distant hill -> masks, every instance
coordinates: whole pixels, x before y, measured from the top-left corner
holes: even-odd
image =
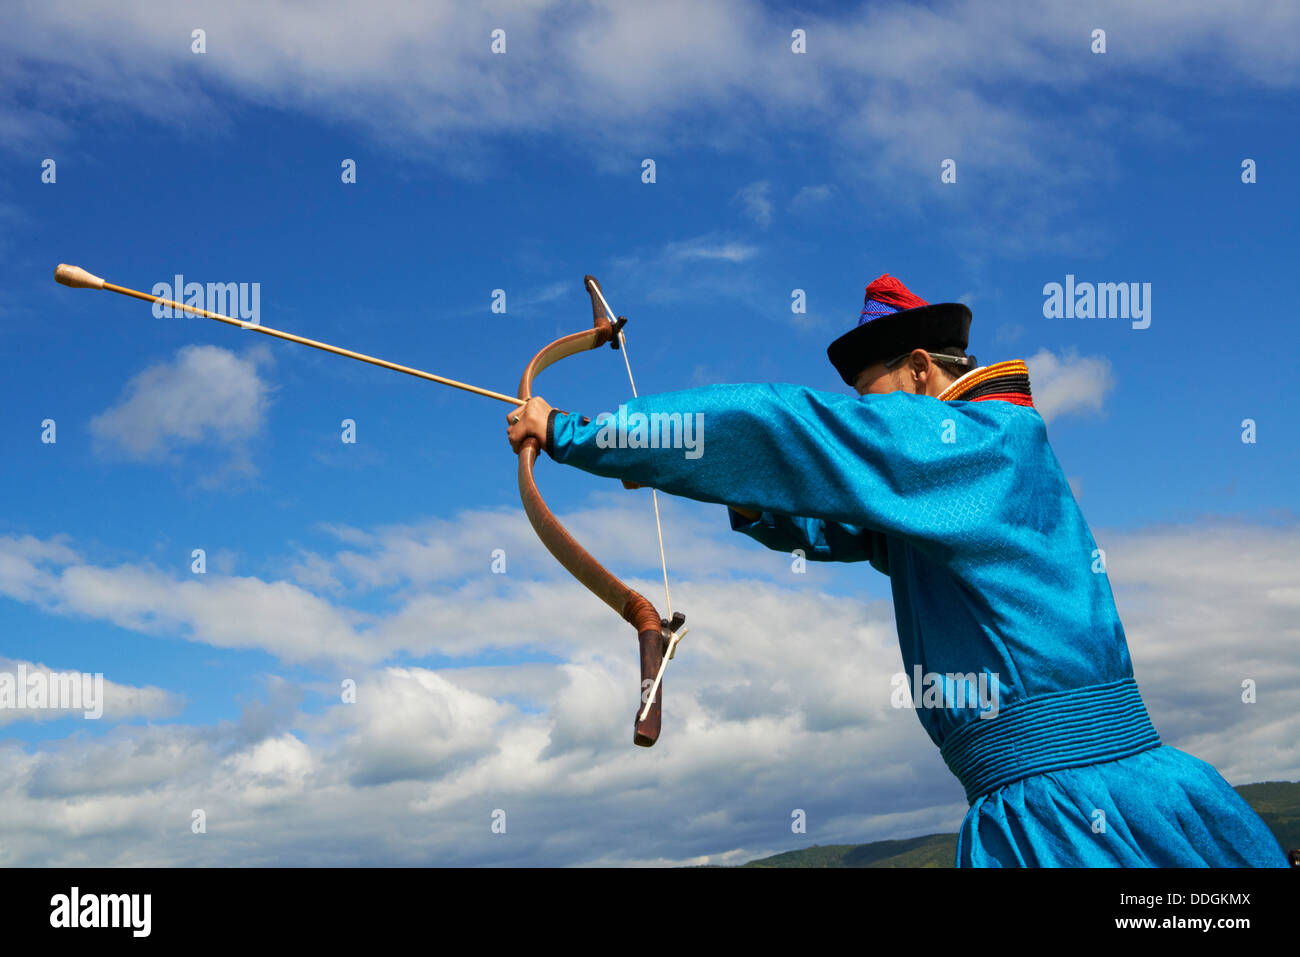
[[[817,846],[779,854],[746,863],[743,867],[855,867],[880,868],[953,867],[955,863],[957,838],[955,834],[933,834],[909,839],[879,841],[866,844]],[[1235,788],[1272,830],[1284,849],[1300,848],[1300,782],[1264,782]]]
[[[867,844],[815,846],[806,849],[787,852],[747,863],[743,867],[953,867],[955,859],[957,835],[936,834],[909,839],[880,841]]]
[[[1236,789],[1268,825],[1278,839],[1284,850],[1300,848],[1300,782],[1266,782],[1241,786]]]

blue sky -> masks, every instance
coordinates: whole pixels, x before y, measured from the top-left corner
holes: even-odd
[[[430,4],[396,17],[338,3],[318,18],[242,2],[159,12],[144,4],[55,4],[6,14],[0,82],[0,427],[6,440],[0,516],[0,658],[105,674],[111,693],[104,720],[16,714],[0,730],[8,760],[0,797],[14,820],[64,821],[87,863],[355,863],[629,863],[738,860],[775,850],[956,829],[965,802],[913,717],[883,706],[898,659],[887,580],[858,565],[789,574],[788,559],[730,534],[720,507],[665,501],[669,570],[693,628],[672,669],[663,742],[634,752],[625,733],[635,654],[624,625],[553,566],[521,514],[501,404],[195,318],[155,319],[143,302],[55,285],[53,265],[66,261],[138,290],[172,278],[261,283],[261,323],[510,393],[536,349],[591,322],[582,276],[594,273],[628,323],[630,358],[642,393],[737,381],[785,381],[842,391],[824,348],[856,322],[864,284],[888,271],[929,301],[963,300],[974,310],[971,350],[983,361],[1026,357],[1054,448],[1103,547],[1142,685],[1164,739],[1214,763],[1233,783],[1296,778],[1296,423],[1289,385],[1297,177],[1295,14],[1262,6],[1244,15],[1176,4],[987,11],[975,4],[816,6],[797,13],[740,2],[629,7],[538,3],[525,14]],[[649,499],[544,460],[537,471],[548,501],[611,568],[660,595]],[[1152,322],[1043,318],[1044,284],[1077,281],[1151,283]],[[544,372],[537,391],[561,407],[596,415],[629,395],[621,359],[606,349]],[[625,796],[650,785],[680,796],[656,843],[627,833]],[[5,864],[71,861],[53,839],[0,840]],[[189,810],[211,804],[230,830],[192,838]],[[370,822],[347,827],[332,853],[309,850],[345,810]],[[493,844],[485,814],[518,807],[510,844]],[[384,705],[340,705],[338,683],[350,676]],[[1242,674],[1269,688],[1253,708],[1237,702]],[[789,834],[789,807],[813,808],[808,835]],[[801,637],[797,649],[746,628],[751,623]],[[191,549],[207,550],[208,574],[190,574]],[[506,549],[509,574],[490,574],[492,549]],[[791,314],[791,290],[807,291],[808,314]],[[488,52],[496,27],[508,31],[505,55]],[[190,52],[193,28],[207,30],[207,53]],[[790,52],[794,28],[807,30],[808,53]],[[357,161],[357,183],[339,181],[344,158]],[[356,421],[357,443],[340,442],[341,420]],[[1089,51],[1096,27],[1107,29],[1107,52]],[[57,422],[57,443],[41,444],[44,419]]]

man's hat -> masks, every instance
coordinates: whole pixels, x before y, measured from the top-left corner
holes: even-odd
[[[866,287],[863,307],[857,327],[834,341],[828,348],[828,356],[846,384],[852,386],[858,374],[868,366],[891,359],[918,348],[934,352],[950,348],[966,350],[972,316],[969,307],[959,303],[930,304],[911,293],[895,278],[885,273]]]

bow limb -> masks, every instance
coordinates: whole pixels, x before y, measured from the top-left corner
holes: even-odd
[[[643,697],[653,688],[672,631],[681,625],[676,614],[672,624],[662,619],[652,603],[610,572],[577,542],[548,508],[535,483],[533,470],[541,447],[535,438],[528,438],[519,452],[518,480],[522,503],[531,524],[552,555],[578,580],[634,627],[639,640]],[[618,326],[612,323],[600,297],[599,286],[594,277],[586,276],[586,284],[593,306],[593,328],[558,339],[539,351],[524,370],[517,396],[522,403],[532,397],[533,379],[544,369],[561,359],[608,343],[618,349]],[[640,706],[646,702],[642,696],[635,720],[634,743],[645,748],[653,745],[660,734],[662,687],[660,683],[647,710]]]

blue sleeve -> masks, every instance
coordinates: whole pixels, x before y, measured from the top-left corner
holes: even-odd
[[[552,415],[547,446],[552,458],[595,474],[625,479],[700,501],[721,503],[776,515],[797,516],[940,543],[968,537],[984,512],[1015,496],[1016,437],[1005,417],[1024,411],[1036,421],[1043,437],[1021,430],[1025,442],[1045,442],[1039,416],[1006,403],[951,403],[902,392],[861,396],[829,393],[786,384],[719,385],[629,400],[614,417],[605,415],[583,426],[575,415]],[[666,425],[676,425],[678,441],[660,440]]]

